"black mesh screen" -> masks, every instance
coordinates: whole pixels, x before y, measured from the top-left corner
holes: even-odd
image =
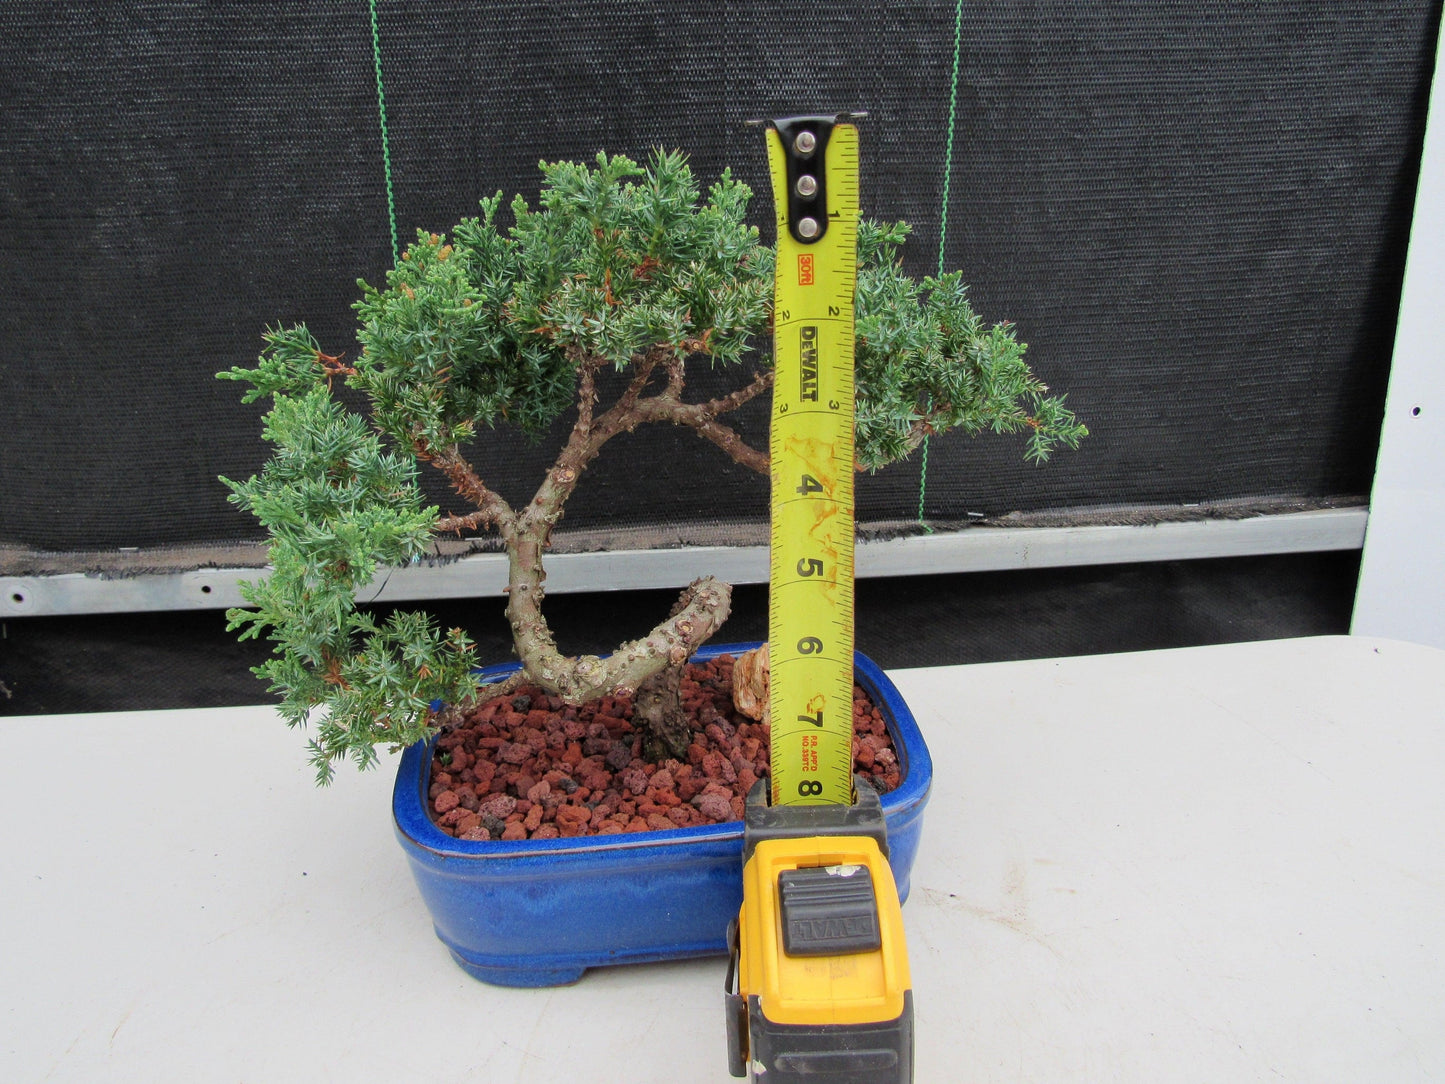
[[[935,271],[945,222],[945,263],[963,268],[984,316],[1017,321],[1037,372],[1069,397],[1094,436],[1041,469],[1024,465],[1018,439],[943,437],[930,446],[925,486],[916,459],[861,482],[859,519],[937,518],[1107,504],[1180,504],[1245,497],[1319,498],[1369,492],[1440,12],[1439,2],[966,3],[961,10],[953,133],[956,4],[377,2],[375,7],[386,98],[391,190],[402,245],[419,226],[442,231],[496,189],[536,196],[537,160],[682,146],[705,181],[728,164],[758,191],[755,219],[767,221],[763,140],[746,117],[863,107],[864,211],[914,223],[910,270]],[[211,374],[255,357],[264,324],[305,320],[329,349],[355,351],[350,309],[356,277],[378,280],[393,260],[369,7],[363,0],[302,3],[11,2],[0,19],[0,543],[52,551],[257,539],[257,525],[228,506],[215,475],[247,476],[263,461],[257,410],[238,408],[238,389]],[[693,437],[670,429],[619,440],[568,505],[569,527],[759,521],[766,516],[765,484]],[[551,453],[499,432],[475,450],[486,478],[514,500],[529,491]],[[759,406],[739,424],[759,438],[766,422]],[[721,374],[698,381],[698,394],[728,383]]]

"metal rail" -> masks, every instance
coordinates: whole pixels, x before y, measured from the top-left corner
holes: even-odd
[[[1361,549],[1368,515],[1365,508],[1354,507],[1252,517],[1122,526],[1030,527],[976,527],[961,531],[857,543],[856,576],[879,577],[1197,559]],[[123,612],[217,609],[243,604],[237,583],[264,574],[256,568],[210,568],[198,570],[119,577],[80,573],[0,577],[0,618]],[[695,546],[678,548],[555,554],[548,559],[548,593],[632,590],[681,587],[701,575],[713,575],[733,583],[765,583],[769,574],[767,546]],[[498,552],[468,556],[448,564],[393,570],[366,601],[386,602],[499,595],[507,580],[506,556]]]

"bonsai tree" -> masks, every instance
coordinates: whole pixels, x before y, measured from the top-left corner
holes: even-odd
[[[305,326],[269,329],[258,365],[217,375],[249,384],[244,401],[272,398],[263,433],[276,450],[259,474],[243,482],[221,479],[269,531],[271,574],[242,588],[250,608],[229,611],[230,628],[274,641],[274,657],[255,670],[282,696],[281,711],[291,725],[316,723],[310,750],[321,782],[345,756],[370,766],[378,743],[397,747],[419,740],[479,700],[527,682],[575,705],[609,693],[632,697],[651,759],[683,755],[690,737],[677,693],[685,661],[729,616],[730,587],[709,576],[690,584],[657,627],[606,657],[562,655],[544,616],[544,555],[567,502],[588,467],[617,435],[659,422],[690,430],[738,463],[766,475],[769,458],[728,424],[726,416],[769,392],[773,253],[743,219],[752,192],[725,172],[703,198],[683,155],[658,152],[644,170],[626,157],[599,154],[595,166],[542,163],[543,187],[536,209],[518,196],[503,228],[500,192],[445,237],[421,232],[380,288],[361,282],[359,354],[326,353]],[[956,429],[1028,432],[1027,456],[1042,461],[1057,444],[1073,447],[1087,431],[1029,370],[1010,324],[986,325],[969,304],[959,273],[916,281],[903,274],[898,254],[909,228],[864,221],[858,231],[856,455],[859,469],[874,470],[908,455],[930,434]],[[510,561],[506,613],[523,670],[507,683],[479,688],[473,642],[461,628],[440,629],[424,612],[397,612],[381,622],[357,606],[356,594],[383,566],[408,564],[430,554],[438,534],[499,534]],[[466,446],[482,426],[506,425],[536,439],[566,414],[572,428],[530,500],[514,508],[491,487]],[[420,496],[418,462],[440,471],[471,510],[446,516]],[[688,372],[699,365],[739,373],[732,391],[711,399],[688,398]],[[368,413],[355,413],[336,396],[338,382],[363,393]],[[599,401],[607,369],[623,374],[611,402]]]

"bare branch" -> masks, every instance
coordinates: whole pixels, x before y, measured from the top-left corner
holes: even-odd
[[[770,456],[751,447],[730,427],[714,420],[703,420],[695,422],[687,417],[675,419],[680,424],[694,428],[698,435],[712,442],[739,464],[763,475],[768,475],[770,471]]]
[[[675,399],[680,399],[683,388],[685,373],[685,364],[683,358],[674,355],[666,359],[664,363],[668,374],[668,381],[663,396]]]
[[[624,416],[630,415],[658,364],[665,362],[671,354],[669,347],[657,346],[642,355],[635,355],[633,361],[637,368],[633,378],[623,395],[613,407],[608,411],[608,415],[618,415],[618,420],[624,420]]]
[[[757,374],[750,384],[724,397],[712,400],[702,405],[708,414],[715,416],[737,409],[773,386],[776,371],[770,369]]]
[[[434,526],[435,530],[440,533],[455,533],[460,536],[464,531],[470,530],[474,531],[491,525],[490,521],[486,514],[481,512],[475,512],[465,515],[449,515],[438,518]]]
[[[574,358],[579,364],[578,420],[573,430],[587,436],[592,427],[594,408],[598,399],[596,391],[596,375],[602,363],[601,359],[581,357],[578,350]],[[578,348],[569,346],[569,355]]]
[[[771,387],[775,377],[770,370],[758,374],[750,384],[727,395],[705,403],[691,404],[679,402],[665,392],[636,404],[639,421],[667,421],[694,429],[699,435],[717,445],[737,463],[762,474],[769,473],[769,456],[751,447],[730,427],[716,420],[717,415],[737,409]]]
[[[429,452],[423,445],[416,448],[418,456],[428,460],[445,474],[455,490],[478,507],[478,513],[464,517],[448,517],[437,522],[440,529],[453,530],[463,525],[475,528],[480,526],[493,527],[504,531],[511,528],[515,519],[513,511],[499,495],[487,487],[457,447],[453,446],[440,452]],[[464,524],[458,522],[441,525],[453,520],[469,521]]]

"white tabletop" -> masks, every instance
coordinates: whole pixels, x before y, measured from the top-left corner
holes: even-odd
[[[1445,652],[1392,641],[1336,637],[1109,656],[891,672],[918,716],[938,770],[905,915],[914,980],[919,1084],[959,1081],[1414,1081],[1445,1077]],[[726,1082],[720,959],[594,970],[575,986],[548,990],[495,989],[464,976],[435,937],[389,825],[390,770],[343,774],[328,792],[312,787],[301,741],[267,708],[0,719],[7,766],[0,807],[0,1079],[7,1081],[273,1081]]]

